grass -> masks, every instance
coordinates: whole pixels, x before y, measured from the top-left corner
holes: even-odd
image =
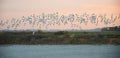
[[[32,35],[32,32],[0,32],[0,44],[113,44],[117,45],[115,44],[119,45],[120,43],[120,31],[111,31],[95,32],[69,32],[65,31],[53,32],[45,32],[39,31],[34,33],[36,34],[34,35]]]

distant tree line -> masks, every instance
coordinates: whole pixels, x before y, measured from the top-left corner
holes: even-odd
[[[120,31],[120,26],[117,26],[113,27],[108,27],[102,28],[102,31]]]

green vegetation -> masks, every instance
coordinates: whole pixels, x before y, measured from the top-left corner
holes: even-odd
[[[120,31],[110,31],[94,32],[70,32],[66,31],[52,32],[46,32],[38,31],[33,35],[32,36],[32,32],[0,32],[0,44],[113,44],[117,45],[115,44],[119,45],[120,43]]]

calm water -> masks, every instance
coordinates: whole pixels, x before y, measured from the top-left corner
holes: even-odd
[[[120,58],[120,44],[119,46],[109,45],[0,45],[0,58]]]

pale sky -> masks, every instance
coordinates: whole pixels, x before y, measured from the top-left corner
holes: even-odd
[[[109,15],[113,13],[115,15],[120,14],[120,0],[0,0],[0,20],[2,19],[6,20],[4,19],[19,18],[22,16],[28,16],[34,14],[38,15],[44,12],[45,13],[50,13],[59,12],[61,14],[67,15],[72,13],[75,14],[73,13],[77,14],[75,13],[80,14],[85,13],[85,12],[89,14],[93,13],[100,14],[105,14],[105,13]],[[91,28],[90,29],[94,28],[105,27],[104,25],[96,26],[98,27],[94,26],[90,27],[90,25],[86,25],[88,26],[83,26],[84,28],[82,29],[87,29]],[[119,22],[115,22],[115,25],[120,25]],[[4,29],[4,27],[0,28],[3,29]],[[64,28],[64,24],[62,27]],[[27,26],[28,28],[30,27],[28,26]],[[53,30],[55,28],[54,26]],[[58,26],[57,28],[59,29]]]

